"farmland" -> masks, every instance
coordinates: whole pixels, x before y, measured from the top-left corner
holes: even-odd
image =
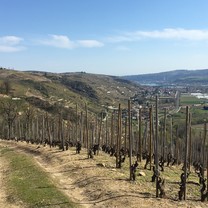
[[[206,101],[184,94],[185,89],[172,88],[141,86],[117,77],[89,74],[83,72],[77,73],[54,74],[43,72],[20,72],[12,70],[1,69],[1,100],[0,104],[1,142],[1,162],[6,165],[3,173],[7,173],[8,177],[3,174],[4,179],[4,197],[1,203],[8,203],[12,206],[39,207],[49,206],[56,207],[123,207],[127,206],[136,207],[142,202],[141,208],[153,205],[157,207],[193,207],[197,206],[206,207],[207,203],[205,199],[207,192],[206,185],[204,181],[207,176],[207,149],[206,126],[208,111],[204,108]],[[185,183],[183,179],[183,174],[188,174]],[[81,148],[80,155],[78,149],[79,143]],[[186,192],[182,190],[185,185]],[[179,190],[183,196],[180,198]]]
[[[30,181],[31,185],[29,186],[30,192],[28,194],[34,194],[38,190],[43,192],[40,197],[44,197],[52,191],[54,192],[54,186],[72,200],[74,204],[73,207],[138,207],[138,203],[142,207],[148,207],[154,205],[154,207],[207,207],[207,203],[201,203],[200,201],[198,179],[196,175],[192,173],[188,180],[187,201],[178,201],[177,197],[179,176],[182,171],[180,170],[181,166],[175,167],[169,167],[165,168],[164,176],[166,179],[166,183],[167,197],[164,199],[155,199],[155,184],[151,182],[152,171],[143,169],[144,160],[138,167],[138,172],[144,172],[146,176],[137,176],[136,181],[132,182],[127,181],[129,177],[128,164],[127,160],[121,169],[115,169],[115,159],[101,152],[100,154],[92,159],[88,159],[86,150],[81,151],[81,155],[75,154],[74,148],[64,152],[55,148],[51,149],[47,147],[40,146],[37,150],[37,146],[20,142],[20,143],[1,141],[1,158],[10,157],[11,152],[12,153],[19,156],[15,159],[20,161],[24,164],[23,158],[28,157],[32,158],[37,166],[46,172],[45,173],[53,185],[45,184],[48,179],[43,179],[39,172],[38,176],[39,182],[33,184],[34,181]],[[57,199],[53,197],[53,201],[47,202],[47,198],[40,200],[38,204],[34,196],[30,199],[31,207],[43,207],[47,206],[58,207],[70,207],[69,203],[65,197],[60,198],[56,194]],[[25,193],[26,196],[17,195],[14,199],[14,195],[10,196],[10,201],[15,202],[21,201],[20,207],[23,207],[23,197],[30,197]],[[22,178],[20,169],[18,171],[18,175],[15,176],[17,181],[22,179]],[[34,178],[32,176],[28,169],[27,177],[31,180]],[[12,175],[11,169],[7,169],[7,175],[10,176]],[[31,164],[26,166],[29,170],[30,168]],[[21,161],[18,157],[22,157]],[[16,184],[11,185],[16,187]]]

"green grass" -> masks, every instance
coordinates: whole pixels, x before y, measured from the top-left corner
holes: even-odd
[[[204,110],[202,105],[199,106],[191,106],[190,109],[191,117],[191,121],[192,127],[196,125],[203,125],[206,120],[207,122],[208,114],[208,110]],[[181,108],[181,110],[177,113],[173,114],[173,120],[174,124],[178,126],[185,125],[186,120],[186,110],[185,108]]]
[[[24,203],[28,205],[28,207],[36,208],[41,207],[57,207],[61,208],[78,207],[69,200],[62,192],[58,190],[50,179],[47,173],[43,171],[34,163],[32,158],[23,154],[17,153],[7,148],[2,148],[0,151],[0,155],[7,159],[10,165],[9,166],[10,170],[8,173],[7,187],[9,192],[10,198],[11,201],[20,200]]]
[[[201,104],[207,102],[207,99],[200,99],[192,95],[181,95],[180,101],[181,105],[188,105]]]
[[[199,104],[200,103],[200,99],[197,99],[199,98],[192,96],[187,96],[189,95],[185,96],[181,96],[181,100],[180,100],[182,105]]]

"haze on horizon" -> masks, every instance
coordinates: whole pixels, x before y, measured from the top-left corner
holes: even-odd
[[[208,15],[207,11],[208,5],[208,0],[202,0],[195,1],[185,0],[177,0],[173,1],[161,0],[148,0],[144,1],[126,0],[89,0],[85,1],[81,0],[37,0],[33,1],[23,0],[0,0],[1,6],[0,21],[0,67],[13,68],[19,70],[31,70],[57,72],[72,72],[83,71],[90,73],[113,75],[129,75],[154,73],[179,69],[208,69],[208,27],[207,23]]]

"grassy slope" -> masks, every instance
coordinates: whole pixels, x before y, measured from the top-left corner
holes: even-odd
[[[48,101],[52,104],[59,102],[63,106],[75,108],[77,102],[79,108],[83,110],[86,102],[88,106],[89,111],[92,111],[96,113],[100,112],[103,108],[103,106],[112,105],[117,107],[120,102],[123,106],[127,106],[127,99],[135,94],[139,89],[139,87],[131,83],[122,80],[116,77],[109,76],[105,75],[91,74],[85,73],[71,73],[59,74],[39,72],[23,72],[12,70],[0,69],[0,85],[6,80],[10,81],[12,89],[12,93],[14,97],[22,97],[22,98],[34,96]]]
[[[126,160],[121,169],[115,169],[115,157],[110,157],[102,152],[92,160],[86,160],[86,151],[82,150],[80,155],[74,154],[75,150],[73,147],[71,154],[70,150],[66,155],[64,151],[57,155],[57,151],[51,151],[47,161],[51,166],[55,161],[59,163],[63,169],[58,170],[67,175],[68,173],[68,177],[74,179],[80,188],[84,189],[85,191],[91,199],[97,201],[100,197],[104,199],[109,196],[114,197],[125,193],[130,195],[134,193],[145,195],[147,199],[155,200],[157,202],[154,198],[155,194],[155,183],[151,183],[151,179],[153,172],[147,169],[145,170],[143,169],[145,160],[139,164],[137,172],[141,171],[145,172],[146,176],[139,177],[138,175],[136,178],[136,183],[125,183],[125,181],[128,181],[129,175],[129,166],[128,159]],[[196,205],[202,207],[200,202],[200,187],[198,183],[198,178],[192,169],[190,176],[189,175],[187,182],[187,206],[184,205],[185,202],[177,202],[178,197],[179,185],[181,170],[182,166],[169,167],[165,167],[165,172],[160,172],[160,176],[166,180],[165,190],[166,192],[167,198],[172,205],[175,204],[174,208],[175,207],[196,207]],[[105,167],[100,167],[95,164],[105,164]],[[117,189],[116,183],[119,187],[119,192]],[[93,178],[97,178],[97,180],[92,180]],[[137,199],[142,199],[141,196]],[[68,159],[70,154],[70,160]],[[161,200],[161,202],[165,200]]]
[[[28,207],[41,207],[48,206],[64,208],[67,207],[76,207],[67,197],[56,188],[52,181],[45,172],[42,171],[34,162],[32,158],[23,154],[17,153],[8,148],[0,148],[0,155],[4,157],[5,159],[9,161],[9,166],[10,170],[8,173],[7,187],[10,195],[10,200],[14,201],[17,196],[17,201],[21,200],[23,203],[28,205]]]

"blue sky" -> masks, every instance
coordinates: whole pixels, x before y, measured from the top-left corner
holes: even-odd
[[[57,72],[71,72],[84,71],[90,73],[113,75],[127,75],[151,73],[181,69],[208,69],[208,0],[0,0],[1,9],[0,16],[0,66],[20,70],[33,70]]]

